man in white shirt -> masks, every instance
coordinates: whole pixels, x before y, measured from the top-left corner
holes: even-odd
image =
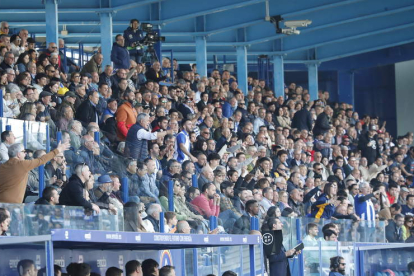
[[[2,164],[9,160],[8,150],[9,146],[15,143],[15,137],[12,131],[9,131],[7,130],[1,133],[1,139],[2,143],[0,145],[0,164]]]

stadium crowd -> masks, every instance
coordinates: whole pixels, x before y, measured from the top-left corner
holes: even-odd
[[[328,91],[319,90],[317,99],[311,101],[308,89],[292,83],[285,86],[285,95],[278,98],[264,80],[248,76],[248,91],[240,91],[237,78],[228,71],[212,70],[210,76],[199,76],[196,64],[187,67],[167,58],[149,65],[139,63],[142,53],[135,48],[142,38],[138,20],[133,20],[125,33],[116,36],[111,55],[113,65],[102,66],[103,56],[99,51],[82,67],[63,55],[64,41],[49,44],[43,52],[38,51],[34,40],[25,29],[10,35],[8,22],[1,22],[0,39],[0,88],[3,93],[3,117],[48,123],[54,150],[47,154],[44,148],[24,148],[22,144],[16,144],[13,130],[1,132],[0,159],[0,201],[6,203],[36,202],[37,204],[79,206],[99,212],[124,213],[126,231],[159,232],[160,213],[165,211],[166,233],[219,233],[248,234],[250,230],[250,217],[257,217],[261,225],[270,218],[287,217],[307,217],[316,219],[348,219],[356,221],[387,220],[386,238],[390,242],[413,241],[414,189],[414,161],[413,132],[394,138],[386,130],[386,122],[375,116],[358,114],[350,104],[331,101]],[[47,187],[39,199],[39,172],[36,167],[44,163]],[[0,231],[5,234],[11,219],[5,209],[0,209]],[[128,178],[129,203],[122,200],[120,178]],[[168,184],[171,179],[173,183],[174,212],[168,212]],[[219,217],[219,228],[209,229],[208,219],[212,216]],[[322,236],[334,239],[338,233],[328,227]],[[192,185],[192,175],[197,177],[198,189]],[[311,238],[318,238],[318,232],[307,231]],[[61,143],[56,142],[57,132],[61,131]]]

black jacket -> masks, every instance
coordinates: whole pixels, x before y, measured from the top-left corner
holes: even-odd
[[[394,221],[392,220],[390,220],[388,225],[386,226],[385,230],[386,234],[386,238],[389,243],[404,243],[403,236],[403,230],[401,226],[399,229],[398,229]]]
[[[295,128],[301,131],[301,130],[305,129],[309,131],[312,129],[312,120],[310,112],[305,108],[300,109],[302,110],[296,112],[292,120],[291,127],[294,128]]]
[[[81,122],[84,128],[85,127],[86,128],[90,122],[99,122],[99,119],[98,114],[96,108],[91,102],[90,99],[86,100],[82,103],[80,105],[77,109],[75,119]]]
[[[244,215],[237,219],[234,225],[233,232],[233,234],[249,234],[250,230],[250,215],[246,214],[244,214]]]
[[[370,138],[369,136],[369,132],[367,131],[361,135],[359,140],[358,147],[361,151],[361,155],[366,158],[367,158],[368,164],[369,165],[370,165],[375,162],[376,157],[380,155],[379,150],[378,144],[376,140],[376,134],[374,137]],[[367,145],[370,144],[370,146]]]
[[[83,193],[84,187],[85,187],[84,183],[82,183],[81,179],[75,174],[73,175],[72,175],[67,184],[63,189],[60,195],[59,202],[60,205],[75,206],[81,206],[85,208],[92,209],[92,204],[84,198]]]
[[[37,200],[35,202],[36,205],[50,205],[50,201],[49,203],[45,198],[42,197]]]
[[[147,80],[151,80],[158,83],[159,82],[165,80],[167,77],[163,75],[163,73],[164,72],[160,71],[157,76],[157,72],[152,68],[151,68],[145,73]]]
[[[323,113],[319,114],[316,120],[315,125],[313,129],[313,133],[315,137],[316,136],[322,134],[322,135],[329,131],[331,127],[330,123],[329,122],[329,117],[325,112],[321,112]]]

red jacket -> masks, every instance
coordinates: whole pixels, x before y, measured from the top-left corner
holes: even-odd
[[[201,195],[195,198],[191,201],[191,204],[193,204],[196,210],[202,215],[207,218],[211,216],[218,216],[220,212],[220,207],[219,205],[215,205],[213,199],[209,199],[203,194],[201,194]]]

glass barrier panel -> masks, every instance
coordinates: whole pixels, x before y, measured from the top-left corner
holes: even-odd
[[[408,248],[406,244],[393,244],[392,243],[392,248],[388,248],[391,244],[387,244],[387,249],[381,249],[379,244],[377,249],[364,250],[363,246],[359,245],[360,253],[360,264],[362,267],[363,275],[369,276],[390,274],[397,275],[410,275],[411,272],[408,271],[407,266],[410,263],[414,260],[414,247],[410,246]],[[367,244],[371,247],[373,244]]]
[[[242,255],[243,263],[243,270],[241,275],[250,275],[250,255],[249,246],[247,245],[243,245],[242,247],[243,255],[242,253],[243,257]]]
[[[238,275],[242,275],[242,266],[244,266],[244,263],[242,257],[242,246],[230,246],[226,247],[223,247],[219,248],[220,252],[221,268],[221,274],[226,271],[229,270],[236,272]],[[215,274],[218,275],[220,274]]]
[[[45,242],[27,242],[17,241],[13,244],[6,244],[0,243],[0,255],[2,256],[0,259],[0,275],[21,275],[17,269],[20,260],[31,260],[34,264],[37,271],[36,275],[46,275],[46,257]]]
[[[213,262],[215,261],[215,260],[213,256],[213,248],[209,247],[206,247],[202,248],[197,248],[198,262],[198,274],[201,275],[213,274],[213,267],[217,264]]]

